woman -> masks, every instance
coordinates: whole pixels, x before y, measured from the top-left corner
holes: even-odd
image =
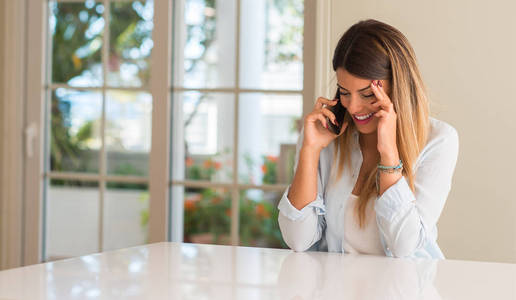
[[[279,224],[285,242],[295,251],[315,250],[406,257],[445,258],[437,244],[437,223],[450,190],[458,153],[458,135],[455,129],[445,122],[429,117],[428,101],[413,50],[405,36],[390,25],[374,20],[358,22],[348,29],[340,39],[334,53],[333,68],[336,73],[338,101],[318,97],[313,111],[305,117],[296,153],[295,176],[279,203]],[[347,110],[340,133],[336,135],[328,129],[328,122],[339,124],[329,107],[342,104]]]

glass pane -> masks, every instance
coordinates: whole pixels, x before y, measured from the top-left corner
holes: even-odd
[[[239,182],[254,184],[274,184],[281,183],[285,184],[291,182],[295,155],[295,148],[302,123],[302,95],[284,95],[245,93],[240,96],[239,111]]]
[[[278,212],[277,205],[282,195],[282,192],[272,191],[265,191],[254,189],[244,190],[240,192],[240,221],[239,225],[240,245],[245,246],[267,247],[274,248],[287,248],[282,238],[278,223]]]
[[[50,135],[51,139],[50,150],[50,171],[88,172],[98,172],[99,168],[99,150],[101,146],[100,129],[102,105],[102,96],[100,92],[94,91],[80,91],[76,90],[59,88],[52,92],[51,103],[51,118]]]
[[[49,1],[49,29],[52,40],[51,45],[52,64],[51,77],[53,83],[66,83],[72,86],[82,87],[101,86],[103,74],[101,59],[102,37],[104,30],[104,19],[102,15],[104,8],[103,4],[99,2],[89,1],[82,3],[68,3]]]
[[[147,241],[147,233],[149,217],[149,194],[146,184],[137,184],[108,182],[104,200],[103,243],[104,251],[145,244]]]
[[[227,189],[219,188],[184,188],[184,242],[210,244],[223,244],[228,245],[231,243],[230,238],[231,216],[231,195]]]
[[[174,80],[174,86],[197,88],[234,87],[235,79],[235,45],[236,9],[235,0],[216,1],[212,0],[186,0],[177,2],[176,7],[175,39]]]
[[[187,92],[175,94],[174,103],[181,107],[173,107],[176,112],[173,126],[173,142],[172,161],[172,178],[176,180],[204,180],[222,182],[230,182],[232,178],[233,146],[234,136],[234,95],[225,93],[209,93]],[[180,135],[184,131],[184,138]]]
[[[240,18],[241,22],[240,47],[240,83],[242,88],[271,89],[284,89],[303,90],[303,45],[304,5],[303,0],[266,0],[252,1],[242,1]]]
[[[107,160],[107,170],[108,174],[121,175],[144,176],[148,174],[149,153],[151,144],[151,133],[152,97],[149,93],[119,90],[109,90],[106,94],[106,138]]]
[[[150,54],[153,47],[152,33],[153,25],[153,15],[154,11],[153,1],[148,0],[146,1],[116,2],[111,3],[110,10],[110,43],[107,82],[108,86],[129,86],[136,87],[145,86],[148,84],[150,73]]]
[[[97,182],[91,182],[63,180],[51,180],[47,190],[46,199],[46,210],[45,215],[46,221],[45,260],[52,260],[83,255],[98,252],[98,243],[99,191]]]

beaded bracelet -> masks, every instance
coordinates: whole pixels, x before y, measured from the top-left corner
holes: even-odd
[[[401,172],[403,168],[403,165],[401,160],[400,158],[399,163],[397,166],[384,166],[380,164],[379,163],[377,167],[379,171],[387,173]],[[379,172],[377,172],[376,177],[376,183],[377,195],[379,195]]]
[[[403,164],[400,158],[399,163],[397,166],[385,166],[380,164],[379,163],[377,167],[379,171],[389,173],[399,172],[401,171],[403,167]]]

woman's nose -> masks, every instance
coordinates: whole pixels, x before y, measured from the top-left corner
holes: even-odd
[[[351,97],[350,101],[349,101],[347,109],[351,114],[360,113],[364,111],[364,106],[367,106],[361,100],[356,97]]]

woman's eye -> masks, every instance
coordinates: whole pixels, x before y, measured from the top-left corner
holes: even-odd
[[[373,92],[372,94],[368,95],[362,95],[362,97],[366,98],[370,98],[375,96]],[[342,96],[349,96],[350,94],[351,93],[339,92],[339,95]]]

